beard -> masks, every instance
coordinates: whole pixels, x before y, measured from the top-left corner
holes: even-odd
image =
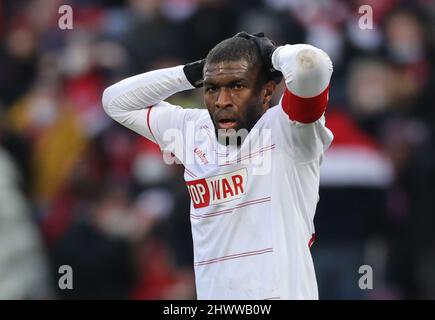
[[[237,125],[235,129],[220,129],[219,126],[212,113],[209,110],[210,117],[214,125],[216,137],[219,143],[226,146],[231,145],[235,145],[240,146],[248,134],[252,129],[264,113],[261,107],[257,106],[255,107],[247,107],[245,114],[239,115],[237,121]]]

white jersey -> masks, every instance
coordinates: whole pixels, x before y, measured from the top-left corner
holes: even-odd
[[[184,176],[192,202],[190,214],[194,249],[194,265],[198,299],[318,299],[318,294],[315,273],[310,250],[310,242],[314,234],[313,220],[318,199],[319,171],[323,153],[332,141],[332,134],[325,126],[324,116],[314,122],[305,124],[291,120],[280,104],[269,109],[254,126],[240,147],[227,147],[217,141],[213,123],[206,109],[186,109],[161,101],[151,107],[135,110],[135,115],[125,107],[126,96],[103,97],[106,112],[120,122],[158,144],[164,152],[165,160],[172,154],[186,166]],[[171,69],[173,79],[183,82],[181,72]],[[141,94],[133,85],[124,83],[136,97]]]

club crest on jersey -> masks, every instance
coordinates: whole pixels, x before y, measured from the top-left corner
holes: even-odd
[[[190,181],[187,182],[187,186],[194,208],[200,208],[227,202],[242,197],[246,191],[245,187],[247,182],[247,170],[245,168],[239,170],[224,174],[206,178]]]

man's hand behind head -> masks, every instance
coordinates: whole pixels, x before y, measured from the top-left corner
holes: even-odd
[[[238,33],[233,37],[240,37],[249,40],[253,41],[258,49],[262,58],[263,62],[269,71],[271,81],[272,80],[277,84],[281,82],[282,78],[282,74],[278,71],[273,68],[272,61],[272,55],[274,51],[275,51],[277,47],[272,40],[266,37],[263,32],[252,34],[243,31]]]
[[[206,59],[202,59],[194,62],[188,63],[183,67],[183,70],[187,79],[195,88],[199,88],[203,86],[203,71],[205,60]]]

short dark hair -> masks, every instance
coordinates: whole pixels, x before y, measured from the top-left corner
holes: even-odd
[[[219,43],[212,49],[211,49],[206,58],[205,64],[213,64],[225,61],[229,62],[242,60],[243,59],[247,61],[252,71],[253,70],[259,70],[259,83],[265,83],[268,79],[268,71],[263,61],[259,51],[256,45],[253,41],[240,37],[234,37],[223,40]]]

